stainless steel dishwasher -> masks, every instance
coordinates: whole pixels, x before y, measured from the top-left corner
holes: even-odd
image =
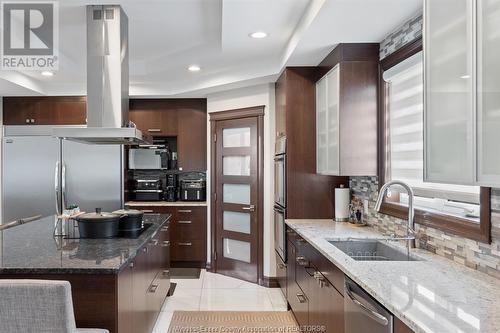
[[[393,333],[393,315],[354,282],[346,277],[345,282],[344,308],[345,312],[345,333],[364,333],[368,332],[373,333]]]

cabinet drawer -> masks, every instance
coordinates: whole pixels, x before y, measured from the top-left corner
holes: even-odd
[[[287,296],[288,301],[297,321],[300,326],[304,326],[308,325],[309,319],[309,301],[307,296],[295,282],[293,282],[288,284]]]
[[[206,221],[207,216],[206,215],[206,207],[176,207],[177,215],[177,217],[176,215],[178,221]]]
[[[198,240],[202,240],[206,239],[206,221],[179,220],[175,221],[171,224],[171,237],[173,240],[180,241]]]
[[[174,239],[171,242],[171,261],[206,261],[206,244],[205,240],[197,240],[181,241]]]

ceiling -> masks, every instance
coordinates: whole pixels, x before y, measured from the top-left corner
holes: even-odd
[[[285,65],[316,65],[340,42],[377,42],[421,9],[422,0],[140,0],[114,0],[121,5],[129,17],[130,95],[147,97],[188,96],[201,97],[213,92],[274,81]],[[86,91],[86,31],[85,4],[109,3],[109,1],[65,0],[59,2],[60,9],[59,50],[59,69],[53,77],[42,77],[39,72],[0,72],[0,95],[84,95]],[[249,38],[250,33],[261,30],[267,32],[269,37],[263,39]],[[188,72],[187,67],[193,63],[202,67],[200,72]]]

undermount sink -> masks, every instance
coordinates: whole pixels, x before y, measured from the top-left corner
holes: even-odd
[[[345,241],[328,241],[333,245],[346,254],[355,260],[360,261],[418,261],[419,259],[410,255],[405,251],[401,251],[388,245],[384,242],[380,241],[364,240],[347,240]]]

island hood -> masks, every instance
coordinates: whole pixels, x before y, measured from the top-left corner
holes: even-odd
[[[128,17],[119,5],[88,5],[87,11],[87,127],[79,128],[63,127],[53,128],[53,136],[61,138],[91,144],[118,144],[131,145],[148,144],[152,142],[152,138],[148,135],[143,134],[135,125],[128,120],[129,104],[129,67],[128,44]]]

